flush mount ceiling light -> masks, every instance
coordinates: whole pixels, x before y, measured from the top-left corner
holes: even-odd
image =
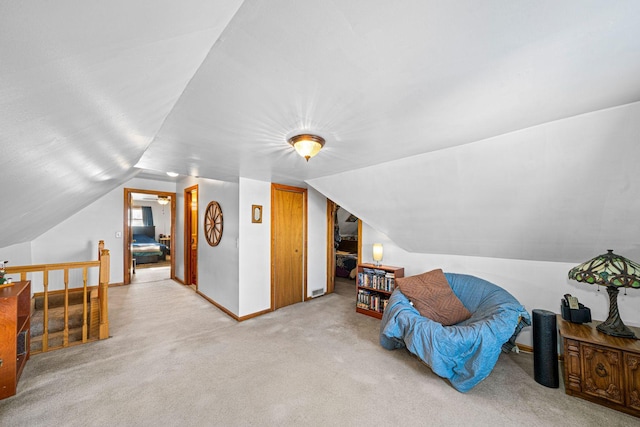
[[[170,177],[177,177],[179,174],[175,172],[166,172],[166,174]]]
[[[157,201],[160,205],[167,205],[169,202],[169,197],[167,196],[158,196]]]
[[[325,144],[325,141],[322,137],[310,134],[302,134],[291,137],[288,141],[295,149],[298,153],[308,161],[310,158],[315,156]]]

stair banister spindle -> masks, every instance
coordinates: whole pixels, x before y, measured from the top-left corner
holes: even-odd
[[[105,339],[109,337],[108,306],[108,286],[110,278],[110,254],[108,249],[104,249],[101,254],[100,261],[99,295],[100,309],[100,320],[99,339]]]
[[[64,283],[65,287],[64,306],[64,322],[63,343],[63,347],[68,347],[69,327],[69,296],[68,292],[69,292],[68,286],[69,278],[69,269],[65,267],[64,272]]]
[[[83,271],[83,315],[82,338],[82,342],[85,343],[87,342],[87,335],[88,330],[87,321],[87,286],[88,268],[84,266]]]
[[[43,288],[44,292],[43,323],[42,351],[44,352],[48,351],[48,289],[49,269],[46,265],[43,272]]]

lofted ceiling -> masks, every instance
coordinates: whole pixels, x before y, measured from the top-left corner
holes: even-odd
[[[548,260],[579,258],[607,240],[603,237],[592,247],[565,231],[555,215],[544,219],[556,224],[529,247],[518,251],[496,250],[490,232],[504,222],[502,191],[509,190],[511,217],[529,218],[532,202],[512,196],[520,189],[537,185],[530,171],[548,171],[581,147],[579,129],[572,118],[597,112],[640,102],[640,1],[562,1],[380,1],[220,0],[80,2],[63,0],[0,3],[0,137],[3,198],[22,207],[20,214],[0,213],[0,247],[33,239],[74,212],[141,172],[148,175],[170,172],[234,182],[240,177],[297,185],[310,184],[380,230],[407,250]],[[372,210],[353,193],[364,186],[378,164],[394,179],[377,179],[376,188],[384,193],[400,187],[413,196],[396,198],[395,211]],[[481,159],[496,167],[520,155],[526,153],[529,167],[508,169],[509,188],[482,169],[440,185],[441,165],[453,163],[453,174]],[[301,130],[316,133],[326,138],[326,147],[307,164],[285,141]],[[554,215],[578,212],[570,202],[577,187],[560,184],[553,194]],[[467,200],[454,214],[444,208],[439,216],[414,199],[426,186],[429,198],[438,205],[456,198]],[[620,184],[615,165],[609,161],[592,181],[596,191]],[[498,236],[508,249],[523,246],[519,232],[526,222]],[[601,222],[602,216],[585,211],[570,220],[577,229]],[[626,125],[621,149],[636,148],[639,138],[636,127]],[[536,135],[531,129],[550,129],[555,137],[529,141],[503,135]],[[631,248],[640,238],[634,228],[613,240]],[[409,234],[400,227],[427,209],[429,221],[417,221]],[[433,223],[441,230],[462,229],[460,236],[440,232],[428,245],[421,242],[433,234]],[[620,113],[631,123],[639,121],[637,108]],[[614,117],[596,129],[604,139]],[[571,240],[561,252],[551,250],[563,238]],[[469,212],[480,212],[474,227],[469,227]],[[469,182],[488,184],[470,192]],[[637,178],[631,175],[632,194],[636,194]],[[600,155],[596,143],[583,145]],[[637,213],[638,201],[624,207]],[[427,166],[440,175],[418,172]],[[614,198],[617,203],[626,193],[619,191]]]

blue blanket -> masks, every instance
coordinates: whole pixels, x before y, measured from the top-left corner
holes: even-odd
[[[462,392],[468,391],[488,376],[497,362],[501,350],[508,351],[515,343],[515,339],[523,326],[530,325],[530,316],[523,306],[508,292],[494,284],[474,276],[450,273],[444,273],[454,293],[472,314],[471,318],[452,326],[446,326],[421,316],[401,291],[397,288],[391,296],[381,322],[380,342],[383,347],[390,350],[405,347],[428,365],[438,375],[449,380],[453,387]]]

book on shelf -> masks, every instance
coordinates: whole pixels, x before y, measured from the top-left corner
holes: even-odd
[[[389,299],[374,292],[369,291],[364,289],[359,289],[358,293],[356,306],[359,308],[378,312],[383,313],[388,304]]]
[[[357,306],[361,308],[368,309],[369,309],[370,305],[370,300],[371,294],[370,292],[366,290],[360,289],[358,292]]]
[[[395,289],[395,273],[380,269],[363,268],[361,272],[358,273],[358,285],[364,287],[391,292]]]

